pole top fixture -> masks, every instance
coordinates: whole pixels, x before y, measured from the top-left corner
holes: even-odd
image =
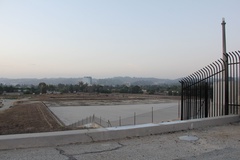
[[[225,25],[226,24],[225,19],[223,16],[222,21],[222,25]]]

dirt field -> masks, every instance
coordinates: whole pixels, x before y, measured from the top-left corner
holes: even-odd
[[[159,103],[167,101],[179,100],[179,97],[169,96],[152,95],[136,94],[94,94],[82,93],[80,94],[64,94],[56,95],[52,94],[46,95],[27,95],[11,97],[0,97],[0,99],[14,99],[16,100],[11,108],[1,111],[0,112],[0,135],[6,134],[29,133],[44,132],[64,130],[68,130],[70,128],[63,127],[54,119],[52,115],[46,107],[46,106],[41,103],[42,102],[49,104],[49,106],[65,106],[69,105],[73,106],[76,105],[77,106],[105,105],[135,104]]]
[[[57,123],[45,106],[41,103],[30,103],[28,104],[19,104],[6,110],[0,112],[0,135],[10,134],[23,133],[43,132],[50,131],[54,131],[66,129],[63,127],[61,127],[61,125]]]
[[[150,104],[159,103],[180,100],[180,96],[169,96],[157,95],[137,94],[94,94],[82,93],[80,94],[73,94],[53,95],[39,95],[31,98],[32,100],[43,101],[49,105],[47,106],[80,106],[109,105],[120,105],[139,104],[147,104],[152,103]]]

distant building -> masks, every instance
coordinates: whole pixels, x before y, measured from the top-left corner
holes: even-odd
[[[90,76],[82,78],[81,82],[83,82],[85,84],[92,85],[92,77],[88,77]]]

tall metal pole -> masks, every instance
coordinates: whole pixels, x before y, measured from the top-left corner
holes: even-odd
[[[226,37],[225,24],[226,26],[225,18],[223,18],[222,21],[221,26],[222,24],[222,45],[223,53],[227,54],[225,53],[227,53],[226,48]],[[222,57],[223,55],[223,59],[226,63],[227,61],[226,56],[223,54]]]
[[[225,80],[225,115],[226,115],[230,114],[228,113],[229,111],[228,107],[229,101],[229,96],[228,87],[229,83],[228,70],[228,58],[226,48],[226,34],[225,27],[226,23],[224,17],[222,20],[222,39],[223,55],[223,60],[225,64],[224,65],[223,80],[224,82]]]

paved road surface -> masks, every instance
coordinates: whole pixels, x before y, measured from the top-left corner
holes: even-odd
[[[17,101],[15,100],[5,99],[1,99],[1,101],[3,105],[0,109],[0,111],[7,109],[12,106],[14,101]]]
[[[0,159],[3,160],[42,160],[113,160],[143,160],[147,159],[154,160],[162,159],[189,160],[193,159],[198,160],[206,159],[221,160],[238,160],[240,157],[240,123],[216,127],[194,130],[159,135],[137,138],[120,140],[116,141],[99,142],[86,144],[75,144],[63,146],[49,147],[37,148],[21,149],[0,151]],[[193,135],[199,138],[197,141],[183,141],[178,138],[186,135]]]
[[[5,110],[9,108],[14,105],[14,102],[19,101],[26,101],[30,99],[28,98],[24,98],[22,99],[0,99],[0,101],[1,101],[3,105],[0,109],[0,111]]]
[[[146,116],[150,118],[145,122],[141,122],[144,123],[151,123],[151,114],[152,108],[153,106],[154,114],[154,123],[158,123],[162,121],[169,121],[174,120],[178,118],[178,103],[161,103],[159,104],[149,104],[127,105],[117,105],[87,106],[78,106],[56,107],[49,107],[52,111],[61,121],[67,125],[74,123],[85,118],[93,115],[93,114],[97,117],[101,117],[103,120],[118,121],[120,116],[123,120],[124,119],[135,116],[134,115],[134,111],[136,113],[138,121],[139,123],[141,120],[141,116]],[[133,125],[133,120],[131,121]]]

